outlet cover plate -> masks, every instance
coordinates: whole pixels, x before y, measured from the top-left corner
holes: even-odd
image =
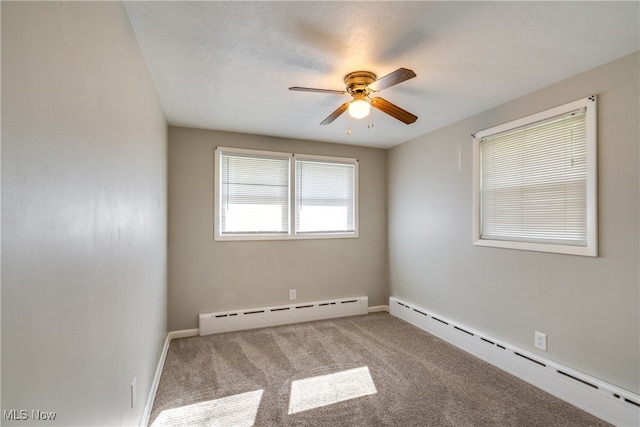
[[[547,338],[546,334],[536,331],[535,332],[535,339],[534,344],[535,348],[537,348],[544,351],[547,351]]]

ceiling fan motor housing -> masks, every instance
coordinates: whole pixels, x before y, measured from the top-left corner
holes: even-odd
[[[345,76],[344,81],[346,85],[347,92],[353,96],[357,93],[364,93],[368,94],[367,86],[375,81],[376,81],[377,76],[373,73],[366,71],[357,71],[348,74]]]

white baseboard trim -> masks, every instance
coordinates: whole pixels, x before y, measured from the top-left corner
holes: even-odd
[[[144,427],[148,426],[153,405],[160,380],[165,360],[168,350],[171,338],[168,334],[165,340],[163,348],[161,352],[160,356],[156,370],[149,393],[142,417],[140,421],[140,427]]]
[[[381,312],[389,312],[389,306],[387,305],[381,305],[377,306],[374,306],[368,307],[368,313]]]
[[[500,341],[486,334],[474,330],[395,297],[390,297],[389,304],[390,314],[403,320],[519,378],[595,416],[613,424],[621,426],[640,426],[640,396],[538,355]]]
[[[199,331],[198,327],[193,329],[182,330],[174,331],[170,331],[168,334],[168,338],[171,340],[179,338],[183,338],[197,336],[199,335]]]

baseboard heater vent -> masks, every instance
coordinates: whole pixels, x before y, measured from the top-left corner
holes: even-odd
[[[533,363],[535,363],[543,367],[545,367],[547,366],[543,363],[531,357],[527,356],[524,355],[516,351],[514,351],[513,354],[522,358],[528,360]],[[574,379],[577,379],[567,374],[566,375]],[[563,373],[559,371],[557,371],[560,373]]]
[[[205,335],[288,324],[363,314],[368,314],[368,297],[362,297],[279,306],[254,308],[202,314],[199,315],[199,335]]]
[[[450,343],[479,358],[598,417],[615,425],[632,426],[640,426],[640,396],[611,384],[512,345],[500,341],[495,338],[431,313],[420,307],[398,299],[392,296],[389,301],[389,310],[390,314]]]

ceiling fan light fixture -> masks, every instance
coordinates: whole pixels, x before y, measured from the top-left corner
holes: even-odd
[[[349,104],[348,108],[349,114],[352,118],[359,119],[363,118],[369,115],[370,111],[370,104],[364,99],[356,99]]]

